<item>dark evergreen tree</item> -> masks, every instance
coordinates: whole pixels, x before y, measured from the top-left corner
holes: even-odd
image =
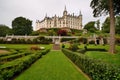
[[[27,35],[31,34],[33,30],[32,25],[32,21],[23,17],[19,17],[15,18],[12,22],[12,26],[13,32],[15,35]]]

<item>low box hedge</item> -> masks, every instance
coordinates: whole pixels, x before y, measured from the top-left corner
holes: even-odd
[[[37,51],[36,53],[26,56],[23,57],[12,61],[7,63],[0,66],[0,80],[10,80],[14,75],[19,73],[23,71],[23,70],[27,68],[34,62],[38,59],[43,55],[42,53]],[[49,50],[44,50],[44,52],[48,53]]]
[[[32,54],[32,52],[28,52],[30,51],[27,52],[19,53],[12,55],[5,56],[0,58],[0,63],[4,63],[5,62],[14,60],[21,57],[26,56],[30,54]]]
[[[116,67],[114,66],[116,65],[111,65],[103,62],[99,60],[93,59],[88,57],[83,54],[78,53],[70,51],[71,50],[66,49],[62,49],[63,53],[75,63],[79,68],[83,70],[83,72],[84,72],[90,76],[93,80],[120,80],[120,68]]]

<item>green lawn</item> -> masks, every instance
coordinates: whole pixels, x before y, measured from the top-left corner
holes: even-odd
[[[32,46],[35,46],[36,45],[40,47],[44,47],[50,49],[52,48],[52,44],[48,44],[50,45],[46,44],[42,45],[44,44],[0,44],[0,46],[5,46],[7,48],[18,49],[22,49],[20,48],[24,49],[28,49]]]
[[[88,51],[84,54],[92,58],[99,59],[107,63],[113,64],[119,67],[120,67],[120,46],[118,46],[116,45],[117,54],[112,54],[108,52],[93,51]],[[106,49],[108,51],[109,47],[109,45],[104,45],[106,46],[100,45],[96,45],[98,46],[92,45],[88,45],[87,48],[90,48],[97,49],[95,48],[100,49]],[[82,48],[85,46],[83,45],[78,46],[81,48]]]
[[[75,67],[68,59],[61,51],[52,51],[46,55],[42,58],[40,59],[36,62],[28,69],[15,79],[16,80],[89,80],[89,79],[75,68]]]
[[[114,64],[115,65],[119,67],[120,67],[120,53],[116,54],[111,54],[107,52],[103,52],[95,51],[89,51],[84,54],[90,57],[95,59],[99,59],[105,62],[106,63]]]

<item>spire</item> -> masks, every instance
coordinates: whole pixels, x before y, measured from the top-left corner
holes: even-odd
[[[81,13],[81,9],[79,12],[80,17],[82,14]]]
[[[66,4],[64,10],[63,14],[64,16],[68,14],[67,13]]]
[[[65,11],[67,11],[66,6],[65,4],[64,12]]]
[[[47,12],[45,16],[47,19]]]

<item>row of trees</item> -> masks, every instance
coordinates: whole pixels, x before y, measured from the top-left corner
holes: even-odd
[[[15,18],[12,22],[12,29],[5,25],[0,25],[0,33],[1,31],[0,36],[6,36],[6,34],[10,34],[11,36],[11,34],[18,35],[27,35],[31,34],[33,30],[32,25],[32,21],[23,17],[19,17]]]
[[[85,30],[86,28],[89,32],[94,33],[98,33],[96,32],[100,31],[104,33],[110,33],[110,17],[107,17],[103,23],[101,27],[101,31],[100,28],[100,24],[99,20],[95,21],[91,21],[87,23],[84,27]],[[116,20],[115,25],[115,30],[116,32],[114,33],[119,34],[120,34],[120,16],[115,16],[115,22]]]
[[[110,32],[110,17],[107,17],[103,24],[102,29],[103,32],[108,33]],[[120,16],[116,16],[115,19],[116,23],[115,21],[115,30],[116,32],[114,33],[119,34],[120,34]]]

